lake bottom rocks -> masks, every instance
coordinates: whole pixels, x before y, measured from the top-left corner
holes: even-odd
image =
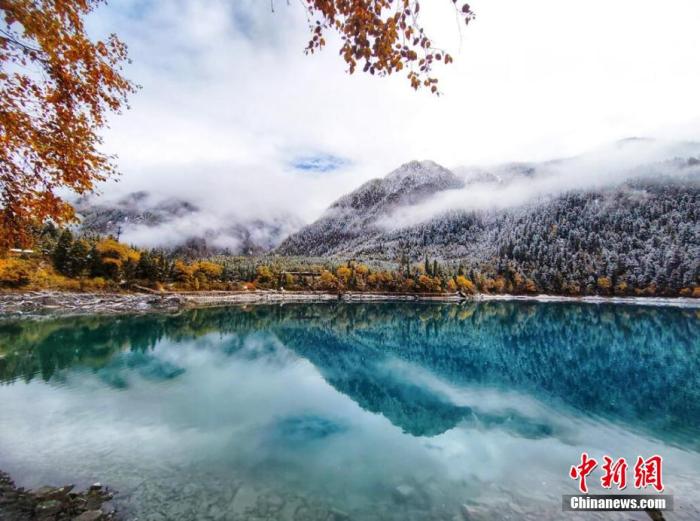
[[[113,495],[104,487],[95,485],[87,491],[75,492],[72,485],[60,487],[51,487],[45,486],[35,490],[28,490],[18,487],[6,473],[0,471],[0,520],[5,521],[108,521],[114,519],[114,512],[108,503]]]

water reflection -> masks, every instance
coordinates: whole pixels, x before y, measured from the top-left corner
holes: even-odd
[[[94,477],[116,484],[126,498],[123,507],[136,514],[163,512],[166,518],[193,519],[204,511],[214,519],[278,518],[301,519],[348,515],[358,519],[454,518],[464,503],[489,518],[562,519],[560,494],[574,492],[565,471],[582,450],[625,456],[662,451],[667,461],[670,486],[682,508],[677,519],[696,519],[690,499],[698,500],[700,420],[700,321],[694,310],[610,305],[503,303],[461,305],[417,304],[337,304],[211,309],[169,315],[4,321],[0,325],[0,398],[0,464],[30,484]],[[196,487],[189,500],[180,496],[186,487]]]
[[[409,433],[419,436],[439,434],[474,415],[472,408],[455,405],[451,399],[397,371],[391,362],[398,360],[417,365],[453,383],[516,389],[538,396],[558,399],[590,415],[599,415],[630,422],[688,445],[698,441],[700,422],[700,324],[696,311],[611,305],[499,303],[486,303],[463,306],[396,304],[354,305],[318,305],[200,310],[174,315],[123,317],[82,317],[57,320],[0,322],[0,381],[7,383],[19,378],[28,381],[38,376],[48,382],[57,371],[75,366],[93,368],[119,388],[126,386],[126,371],[134,370],[154,378],[174,378],[184,370],[147,354],[159,341],[183,342],[214,332],[222,335],[269,331],[275,333],[285,345],[312,362],[328,382],[369,411],[381,413]],[[221,346],[226,354],[234,354],[242,348],[237,336]]]
[[[369,410],[383,413],[412,434],[427,434],[421,418],[425,409],[434,419],[435,434],[451,428],[467,411],[447,406],[442,398],[387,370],[387,362],[396,359],[419,366],[455,384],[514,389],[549,400],[558,399],[588,415],[598,415],[629,423],[662,436],[668,440],[698,448],[700,421],[700,322],[694,312],[666,308],[648,309],[614,305],[600,306],[573,304],[545,305],[514,303],[491,303],[468,306],[339,306],[323,320],[283,323],[277,328],[284,343],[313,362],[331,384]],[[406,409],[391,410],[396,403],[406,403]]]

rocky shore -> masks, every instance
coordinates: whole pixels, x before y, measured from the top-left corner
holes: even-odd
[[[19,316],[31,316],[45,314],[102,314],[133,313],[163,310],[175,311],[183,305],[183,299],[176,295],[159,296],[139,293],[80,293],[45,291],[36,292],[14,292],[0,293],[0,315]]]
[[[172,312],[187,308],[248,304],[283,303],[312,303],[338,301],[349,302],[371,302],[424,301],[447,302],[480,301],[506,301],[515,300],[545,302],[582,302],[594,304],[614,303],[623,304],[669,306],[691,308],[700,308],[700,299],[686,298],[614,297],[601,297],[597,296],[575,297],[544,295],[517,296],[513,295],[475,295],[469,296],[453,293],[380,293],[358,292],[333,293],[321,292],[294,292],[281,290],[178,292],[79,293],[52,291],[18,292],[0,292],[0,316],[33,316],[48,315],[103,314],[144,313],[162,311]]]
[[[452,301],[459,301],[463,298],[455,294],[399,294],[377,293],[355,293],[293,292],[268,290],[233,292],[222,291],[167,293],[148,292],[138,293],[78,293],[51,291],[19,292],[10,292],[0,293],[0,315],[13,316],[33,316],[45,314],[55,315],[141,313],[157,311],[176,311],[183,308],[217,306],[243,304],[324,302],[341,300],[355,302],[386,301],[405,301],[428,300],[447,302]]]
[[[610,296],[571,296],[549,295],[544,294],[536,295],[503,295],[479,294],[469,298],[479,301],[524,301],[548,303],[557,302],[573,302],[593,304],[627,304],[645,306],[663,306],[689,308],[700,308],[700,299],[696,298],[680,297],[632,297]]]
[[[111,504],[112,494],[108,489],[99,484],[94,484],[87,491],[75,492],[73,484],[61,487],[44,487],[34,490],[27,490],[17,487],[8,475],[0,470],[0,520],[5,521],[107,521],[115,519],[116,514]]]

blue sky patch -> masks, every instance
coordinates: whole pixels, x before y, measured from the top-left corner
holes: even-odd
[[[291,165],[294,169],[307,172],[332,172],[350,163],[347,159],[328,154],[319,154],[315,155],[301,156],[291,160]]]

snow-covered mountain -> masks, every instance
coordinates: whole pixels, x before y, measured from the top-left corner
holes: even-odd
[[[276,251],[285,255],[306,255],[394,262],[407,256],[417,262],[426,256],[501,273],[510,269],[529,274],[542,286],[557,291],[558,286],[589,283],[592,277],[628,278],[633,287],[686,287],[700,282],[700,146],[674,148],[674,153],[691,151],[698,155],[638,155],[637,141],[616,143],[614,151],[640,159],[631,163],[620,161],[620,154],[600,159],[581,157],[538,164],[513,164],[486,169],[458,169],[456,174],[432,162],[409,162],[382,179],[373,180],[335,202],[321,218],[284,240]]]
[[[289,237],[280,246],[276,252],[283,254],[306,255],[325,255],[352,251],[354,246],[379,233],[377,222],[392,211],[422,203],[437,193],[464,187],[464,181],[451,171],[431,161],[412,161],[401,166],[383,178],[370,180],[352,192],[335,201],[318,220]]]
[[[511,163],[496,166],[447,169],[431,161],[410,161],[382,178],[372,180],[333,202],[319,219],[303,228],[297,217],[269,211],[266,219],[217,214],[180,198],[160,198],[151,193],[135,192],[112,202],[85,198],[77,203],[84,232],[119,235],[123,241],[145,247],[163,247],[182,255],[203,256],[215,253],[248,254],[273,253],[283,255],[329,257],[394,263],[407,257],[416,262],[427,256],[487,273],[523,273],[550,292],[562,292],[567,287],[586,285],[602,276],[640,288],[655,286],[673,291],[700,284],[700,143],[660,143],[649,140],[624,140],[587,155],[538,163]]]

